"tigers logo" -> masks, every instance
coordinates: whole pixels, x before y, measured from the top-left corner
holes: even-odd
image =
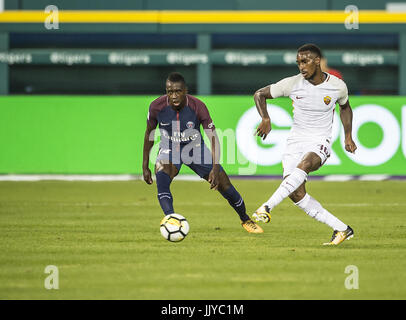
[[[326,96],[325,98],[324,96],[324,103],[327,105],[329,105],[331,101],[331,97],[330,96]]]

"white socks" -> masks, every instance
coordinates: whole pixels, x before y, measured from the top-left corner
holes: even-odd
[[[320,203],[308,194],[306,194],[303,199],[296,203],[297,206],[303,210],[311,217],[319,221],[328,225],[334,230],[340,231],[344,231],[347,229],[347,225],[334,216],[332,214],[322,207]]]
[[[296,203],[297,206],[303,210],[311,217],[321,222],[326,224],[335,230],[340,231],[344,231],[347,229],[347,225],[334,216],[332,214],[322,207],[320,203],[308,194],[306,194],[303,199]],[[291,174],[283,180],[279,187],[269,199],[265,204],[269,206],[271,210],[281,202],[293,192],[301,185],[307,180],[307,173],[299,168],[295,168]]]
[[[304,182],[306,181],[307,177],[307,173],[299,168],[295,168],[291,174],[283,180],[279,187],[271,197],[265,204],[269,206],[271,210],[294,191]]]

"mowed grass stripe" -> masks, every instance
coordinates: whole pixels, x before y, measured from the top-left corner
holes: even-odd
[[[405,275],[406,222],[404,208],[405,183],[400,181],[369,182],[365,181],[333,182],[312,181],[308,185],[308,192],[322,203],[331,212],[355,229],[355,237],[337,247],[327,247],[320,245],[331,238],[331,230],[326,226],[311,219],[287,199],[273,212],[271,224],[263,225],[265,233],[260,235],[247,234],[240,225],[238,217],[223,198],[206,183],[193,183],[175,180],[172,186],[176,211],[187,217],[191,227],[190,234],[181,243],[171,243],[163,239],[159,232],[159,222],[162,216],[156,197],[156,186],[148,186],[141,181],[115,182],[74,182],[52,181],[30,182],[0,182],[0,298],[5,299],[402,299],[406,298]],[[245,200],[248,212],[252,212],[278,187],[279,181],[255,181],[235,180],[234,184]],[[59,268],[59,290],[46,290],[44,267],[53,264]],[[345,267],[353,264],[359,268],[359,290],[345,289]]]

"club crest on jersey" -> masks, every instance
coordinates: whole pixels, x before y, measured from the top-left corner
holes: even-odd
[[[194,128],[195,125],[194,122],[190,121],[186,123],[186,127],[190,129]]]
[[[324,103],[327,105],[329,105],[331,101],[331,97],[330,96],[326,96],[325,98],[324,96]]]

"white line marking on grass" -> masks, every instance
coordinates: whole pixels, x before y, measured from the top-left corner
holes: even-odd
[[[131,175],[60,175],[56,174],[42,175],[15,175],[11,174],[9,175],[0,175],[0,181],[35,181],[50,180],[73,181],[124,181],[137,180],[141,179],[137,176]]]
[[[142,175],[122,174],[49,174],[0,174],[0,181],[40,181],[47,180],[70,181],[92,181],[96,182],[101,181],[126,181],[143,180]],[[320,181],[339,182],[343,182],[355,180],[366,181],[382,181],[391,179],[391,176],[383,174],[369,174],[358,176],[348,175],[329,175],[322,177]],[[186,174],[180,174],[174,179],[181,181],[205,181],[205,180],[196,175]],[[232,179],[255,180],[264,181],[268,180],[262,176],[257,177],[253,176],[248,177],[246,176],[232,176]],[[269,176],[269,180],[279,180],[279,177]],[[312,179],[313,175],[309,178]],[[155,177],[153,177],[154,181]]]
[[[18,205],[33,205],[37,204],[44,205],[69,206],[118,206],[129,207],[133,206],[138,207],[147,207],[154,206],[158,205],[158,202],[154,202],[148,201],[144,203],[138,202],[71,202],[45,201],[31,202],[31,201],[26,203],[22,202],[18,202]],[[324,203],[325,206],[348,207],[393,207],[406,206],[406,203]],[[224,201],[219,200],[218,202],[203,202],[197,205],[200,206],[210,206],[208,207],[222,206],[224,205]],[[196,206],[196,202],[183,202],[179,198],[176,205],[189,206]],[[282,204],[283,207],[293,206],[293,202],[292,204]]]
[[[329,175],[324,178],[323,181],[350,181],[354,179],[354,176],[350,175]]]
[[[359,177],[359,180],[364,181],[381,181],[389,179],[390,177],[389,175],[379,174],[372,174],[368,175],[364,175]]]
[[[29,174],[26,175],[22,174],[9,174],[1,175],[0,173],[0,181],[40,181],[47,180],[70,181],[92,181],[96,182],[103,181],[124,181],[143,180],[143,177],[139,175],[123,174],[99,175],[75,175],[53,174],[45,174],[41,175]],[[205,181],[205,180],[196,175],[179,175],[174,179],[182,181]]]
[[[327,205],[332,206],[351,207],[376,207],[374,206],[381,207],[402,206],[406,206],[406,203],[325,203],[326,207]]]

